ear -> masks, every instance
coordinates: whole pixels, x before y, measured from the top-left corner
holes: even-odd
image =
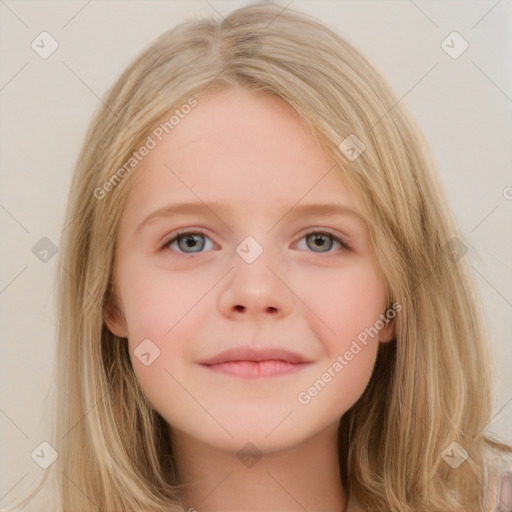
[[[379,342],[383,343],[387,343],[391,341],[395,338],[395,323],[393,319],[392,318],[389,322],[385,323],[384,327],[379,331]]]
[[[119,337],[123,338],[127,338],[128,334],[125,317],[121,307],[118,304],[117,299],[113,296],[110,301],[104,312],[104,321],[111,333]]]

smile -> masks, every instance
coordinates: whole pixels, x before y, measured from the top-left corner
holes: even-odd
[[[274,348],[257,349],[246,347],[239,347],[239,348],[227,350],[209,359],[205,360],[199,362],[202,366],[210,370],[242,378],[267,378],[287,375],[302,370],[312,362],[301,355],[284,349]]]
[[[243,378],[265,378],[286,375],[299,371],[310,363],[293,363],[281,360],[272,360],[250,361],[230,361],[209,365],[202,365],[211,370],[216,371]]]

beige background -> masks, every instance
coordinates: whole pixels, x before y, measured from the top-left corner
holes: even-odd
[[[56,256],[43,263],[32,253],[33,246],[45,236],[58,247],[71,175],[88,122],[99,100],[131,60],[158,35],[188,17],[211,15],[217,18],[248,2],[203,0],[117,1],[0,1],[0,121],[1,175],[0,216],[3,260],[0,269],[0,303],[2,324],[0,402],[1,459],[0,508],[30,487],[42,470],[29,455],[47,437],[46,399],[51,380],[54,344],[53,282]],[[470,244],[467,256],[472,265],[488,321],[496,369],[497,394],[494,408],[496,416],[488,428],[512,440],[512,339],[509,322],[512,315],[512,78],[512,6],[510,1],[364,1],[294,0],[290,6],[309,13],[328,24],[362,51],[378,68],[419,121],[431,145],[446,192],[460,226]],[[43,31],[49,32],[60,46],[48,59],[43,59],[31,49],[32,42]],[[457,60],[449,57],[440,44],[453,31],[458,31],[470,46]],[[277,2],[284,7],[291,1]]]

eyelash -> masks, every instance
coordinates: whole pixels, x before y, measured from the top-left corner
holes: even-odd
[[[209,238],[208,235],[200,230],[186,229],[178,230],[170,236],[161,247],[160,250],[165,252],[170,251],[174,252],[178,257],[187,259],[197,254],[201,254],[203,251],[196,253],[186,253],[180,252],[170,249],[169,245],[175,241],[186,235],[201,235]],[[342,246],[341,250],[348,252],[352,252],[352,246],[344,240],[327,231],[317,230],[313,230],[304,234],[301,239],[313,234],[317,234],[327,236],[331,238]],[[329,251],[324,254],[330,254],[334,251]],[[323,254],[322,251],[316,254]]]

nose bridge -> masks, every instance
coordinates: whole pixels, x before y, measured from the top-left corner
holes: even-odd
[[[219,305],[223,313],[228,316],[239,313],[254,314],[271,313],[279,315],[287,315],[291,309],[293,301],[290,290],[286,287],[283,275],[283,266],[277,248],[268,245],[268,238],[261,243],[252,236],[248,236],[237,246],[233,258],[233,270],[229,279],[222,291]]]
[[[270,244],[270,238],[259,237],[259,242],[254,236],[248,236],[235,248],[236,256],[234,259],[235,273],[235,277],[240,283],[244,283],[244,286],[248,286],[247,291],[252,291],[254,293],[269,293],[270,289],[274,289],[275,285],[274,281],[276,277],[270,269],[277,269],[281,267],[277,249]]]

